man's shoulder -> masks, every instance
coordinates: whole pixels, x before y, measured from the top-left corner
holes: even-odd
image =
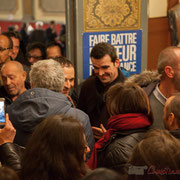
[[[94,87],[96,80],[96,76],[91,76],[83,82],[82,85],[81,89],[85,89],[84,88],[87,90],[92,88],[93,87]]]
[[[96,76],[91,76],[83,82],[83,84],[87,84],[95,82]]]
[[[44,88],[31,88],[33,89],[29,89],[27,90],[16,99],[15,102],[20,101],[22,102],[23,101],[31,100],[38,101],[38,99],[47,98],[56,98],[57,101],[60,97],[61,100],[62,98],[64,99],[66,98],[64,94],[63,96],[63,94],[59,92],[55,92],[51,90]]]
[[[84,124],[86,120],[89,119],[88,115],[83,111],[77,108],[75,108],[71,107],[67,112],[67,115],[72,116],[73,116],[78,119],[82,122],[82,120]]]
[[[65,95],[59,92],[55,92],[44,88],[33,88],[26,91],[17,98],[8,108],[8,112],[12,111],[11,112],[11,114],[21,114],[23,111],[23,115],[27,117],[27,113],[29,116],[33,116],[31,115],[36,113],[38,118],[40,113],[41,115],[41,117],[46,117],[46,115],[57,114],[66,113],[71,107],[71,103],[70,103]]]

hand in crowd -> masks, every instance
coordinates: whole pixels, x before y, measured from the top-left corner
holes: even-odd
[[[94,138],[99,139],[101,139],[105,132],[107,131],[103,125],[104,124],[100,124],[100,129],[99,127],[95,127],[93,126],[92,128],[94,136]]]
[[[3,129],[0,129],[0,145],[1,145],[8,142],[13,142],[16,132],[16,131],[11,122],[9,119],[9,115],[7,113],[5,116],[5,125]]]

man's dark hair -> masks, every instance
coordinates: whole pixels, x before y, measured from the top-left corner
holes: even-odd
[[[43,44],[39,42],[35,42],[35,43],[28,44],[28,45],[26,49],[27,54],[28,52],[34,49],[39,49],[41,51],[42,55],[42,59],[45,59],[46,57],[46,46]]]
[[[2,34],[7,36],[11,38],[12,37],[13,37],[19,40],[20,42],[21,38],[21,37],[19,33],[15,31],[6,31],[8,32],[3,32]]]
[[[61,44],[55,41],[51,41],[51,42],[47,44],[46,49],[47,51],[47,47],[48,48],[56,46],[59,47],[61,53],[63,56],[63,49]]]
[[[54,59],[59,62],[62,67],[71,67],[72,66],[73,68],[73,65],[71,61],[65,57],[62,56]]]
[[[111,44],[104,42],[103,42],[96,44],[92,49],[90,55],[91,58],[100,59],[106,55],[109,55],[111,57],[111,61],[114,63],[117,58],[116,50],[115,50],[114,46],[111,45]]]

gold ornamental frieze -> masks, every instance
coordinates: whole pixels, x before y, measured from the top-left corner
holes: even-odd
[[[141,0],[84,0],[84,31],[87,32],[105,31],[120,30],[125,30],[140,29],[140,24]]]

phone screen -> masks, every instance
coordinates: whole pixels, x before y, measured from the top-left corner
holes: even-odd
[[[4,101],[0,100],[0,125],[4,125],[5,123],[5,106]]]

